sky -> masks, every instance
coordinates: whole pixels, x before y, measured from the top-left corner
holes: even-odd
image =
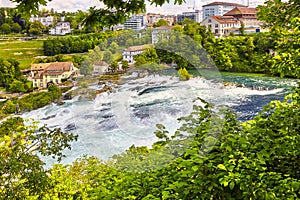
[[[49,2],[46,8],[49,9],[53,8],[55,10],[60,12],[63,11],[67,11],[88,10],[91,6],[101,7],[101,3],[97,0],[51,0],[53,1]],[[185,3],[181,5],[175,5],[173,4],[174,0],[171,0],[171,4],[166,4],[161,7],[156,7],[147,3],[147,12],[166,14],[177,14],[186,11],[192,11],[194,6],[194,0],[186,0],[186,3]],[[196,7],[201,9],[202,5],[204,5],[215,1],[230,2],[236,3],[247,4],[247,0],[195,0],[196,2]],[[0,7],[11,7],[13,6],[9,0],[0,0]],[[265,1],[263,0],[250,0],[250,2],[257,3],[262,3]]]

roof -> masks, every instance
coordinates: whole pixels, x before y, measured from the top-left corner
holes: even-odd
[[[245,5],[235,3],[221,2],[214,2],[209,4],[203,5],[203,7],[208,6],[223,5],[227,6],[242,7],[248,7]]]
[[[129,52],[136,51],[142,51],[146,49],[146,46],[145,45],[141,45],[139,46],[135,46],[129,47],[126,49],[123,50]]]
[[[31,78],[33,79],[42,79],[43,77],[43,71],[39,71],[38,73],[34,75],[35,76]]]
[[[50,63],[50,64],[46,69],[46,71],[70,71],[70,70],[72,66],[72,62],[52,62],[54,63]]]
[[[64,72],[73,70],[72,69],[72,67],[73,63],[71,62],[53,62],[55,63],[50,63],[50,64],[45,70],[44,76],[45,75],[59,75],[63,73]]]
[[[37,64],[31,64],[31,71],[40,71],[41,70],[42,71],[46,69],[51,63],[41,63]]]
[[[170,30],[174,27],[172,26],[162,26],[158,27],[152,29],[154,30]]]
[[[235,8],[230,11],[224,14],[225,15],[238,15],[243,14],[241,15],[248,14],[257,15],[255,14],[259,11],[255,8]]]
[[[217,21],[222,24],[234,24],[239,22],[237,19],[232,16],[211,16],[211,18]]]
[[[109,66],[109,64],[103,61],[102,61],[95,63],[94,66]]]

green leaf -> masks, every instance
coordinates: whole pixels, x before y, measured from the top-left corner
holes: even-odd
[[[227,171],[226,167],[222,164],[220,164],[216,167],[222,170]]]
[[[234,182],[230,182],[229,187],[232,191],[235,185],[235,183]]]
[[[198,166],[193,166],[192,169],[195,173],[198,169]]]

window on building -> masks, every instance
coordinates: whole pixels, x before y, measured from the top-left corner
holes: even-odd
[[[215,28],[218,28],[220,26],[217,24],[215,24]]]
[[[210,20],[209,18],[208,23],[211,23],[211,19]]]

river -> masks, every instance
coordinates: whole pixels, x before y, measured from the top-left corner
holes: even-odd
[[[71,100],[67,100],[63,105],[59,105],[53,104],[40,109],[23,114],[23,118],[32,118],[40,121],[41,124],[46,124],[50,127],[61,127],[63,131],[68,131],[79,135],[78,141],[72,143],[72,150],[65,150],[67,157],[63,159],[62,163],[70,163],[84,154],[95,156],[105,161],[115,154],[121,153],[132,145],[141,146],[141,145],[150,146],[156,139],[154,132],[158,123],[164,124],[170,132],[174,132],[179,126],[176,118],[187,115],[192,111],[193,100],[197,97],[201,97],[207,101],[219,105],[224,104],[233,108],[238,114],[240,121],[251,119],[262,109],[262,107],[272,100],[282,100],[285,94],[289,92],[292,86],[296,85],[297,80],[289,79],[283,79],[271,77],[261,77],[226,74],[222,74],[221,78],[226,82],[233,82],[239,85],[232,85],[226,86],[209,78],[194,77],[188,81],[181,81],[175,76],[154,74],[142,78],[138,78],[134,75],[125,77],[123,82],[116,87],[115,92],[107,92],[100,94],[93,100],[81,100],[77,97]],[[45,158],[47,164],[54,164],[53,160]],[[97,89],[103,86],[94,85],[89,87]]]

